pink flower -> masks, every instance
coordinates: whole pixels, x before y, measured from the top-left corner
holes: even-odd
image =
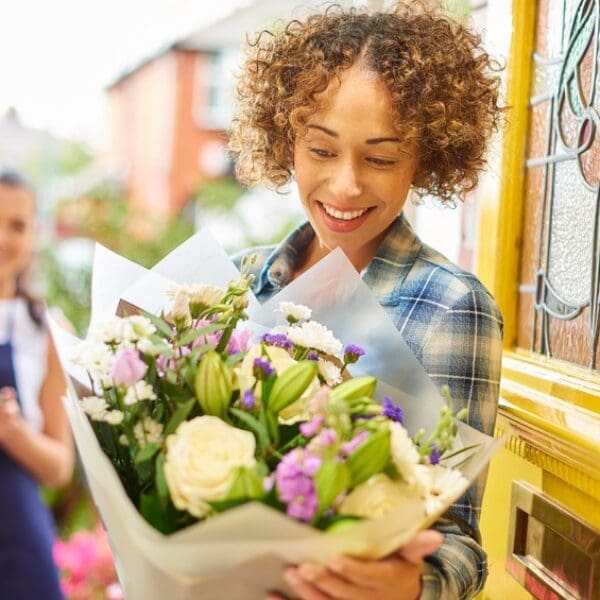
[[[227,346],[227,350],[229,354],[236,354],[242,352],[246,352],[250,347],[250,341],[252,334],[251,330],[246,329],[240,330],[237,329],[233,331]]]
[[[131,348],[125,348],[120,350],[116,353],[114,363],[111,371],[111,375],[116,385],[126,387],[130,386],[140,380],[145,374],[147,370],[147,365],[141,360],[137,351]]]

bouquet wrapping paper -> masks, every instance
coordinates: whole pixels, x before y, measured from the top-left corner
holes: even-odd
[[[50,325],[67,379],[69,392],[65,399],[65,407],[90,489],[109,536],[122,586],[128,600],[229,598],[262,599],[269,589],[287,589],[281,576],[283,564],[310,560],[320,562],[342,553],[368,558],[381,558],[410,540],[417,531],[431,525],[465,490],[459,489],[436,514],[425,519],[421,505],[408,503],[389,517],[361,521],[334,534],[318,531],[258,502],[248,503],[165,537],[142,518],[126,493],[111,462],[103,452],[78,400],[89,393],[88,374],[69,360],[80,341],[50,320]],[[444,401],[382,308],[341,251],[335,251],[263,305],[250,297],[248,326],[258,335],[284,320],[275,309],[280,301],[287,300],[312,307],[314,318],[331,329],[339,338],[353,341],[367,350],[364,358],[352,368],[353,375],[369,374],[378,378],[377,396],[391,394],[405,408],[406,426],[411,433],[435,423]],[[116,314],[122,301],[157,315],[166,305],[165,291],[171,283],[200,282],[223,286],[240,274],[207,230],[189,239],[149,271],[97,245],[95,254],[92,287],[92,325]],[[483,470],[501,441],[495,441],[466,425],[460,425],[456,447],[478,445],[460,469],[471,485]]]

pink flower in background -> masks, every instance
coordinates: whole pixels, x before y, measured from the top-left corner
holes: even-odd
[[[116,385],[126,387],[130,386],[140,380],[145,374],[147,370],[147,365],[140,358],[137,350],[130,348],[125,348],[120,350],[115,354],[114,361],[111,371],[111,375]]]
[[[111,600],[121,600],[123,597],[118,584],[113,558],[105,531],[99,524],[94,531],[81,531],[74,533],[68,541],[59,540],[55,542],[53,550],[54,559],[61,574],[61,585],[63,593],[68,600],[86,600],[111,598]],[[107,596],[108,590],[113,595]]]

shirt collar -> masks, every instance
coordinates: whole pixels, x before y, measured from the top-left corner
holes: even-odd
[[[414,263],[423,245],[402,213],[394,221],[371,262],[362,274],[364,280],[381,304],[394,303],[395,291],[403,282]],[[254,285],[254,291],[258,296],[268,285],[276,290],[284,287],[291,282],[304,250],[316,235],[308,221],[301,225],[286,237],[281,243],[267,258]]]

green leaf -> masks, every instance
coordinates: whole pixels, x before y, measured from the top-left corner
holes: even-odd
[[[266,428],[261,424],[259,420],[252,415],[242,410],[231,407],[230,412],[236,417],[251,431],[255,434],[258,439],[260,451],[262,451],[270,445],[270,439]]]
[[[227,496],[226,500],[247,499],[257,499],[263,497],[265,493],[262,486],[262,480],[256,469],[251,469],[244,467],[239,467],[234,474],[232,483]]]
[[[178,340],[178,345],[183,346],[192,343],[199,338],[216,332],[222,330],[226,326],[223,324],[212,324],[196,329],[190,329],[185,332]]]
[[[160,448],[160,445],[156,443],[150,443],[145,446],[138,452],[134,461],[138,464],[144,463],[153,457]]]
[[[175,432],[177,428],[187,417],[194,406],[196,401],[195,398],[193,398],[179,405],[169,420],[166,426],[164,433],[165,437]]]
[[[173,506],[169,501],[166,508],[156,492],[149,493],[144,493],[140,495],[140,511],[145,520],[161,533],[166,534],[170,533],[179,528],[177,522],[180,517],[180,513]]]
[[[163,508],[166,508],[169,498],[169,492],[164,472],[165,453],[160,452],[157,457],[155,463],[155,481],[156,491]]]
[[[175,333],[169,324],[163,319],[146,311],[142,310],[141,313],[151,321],[161,333],[170,340],[171,340],[175,337]]]

